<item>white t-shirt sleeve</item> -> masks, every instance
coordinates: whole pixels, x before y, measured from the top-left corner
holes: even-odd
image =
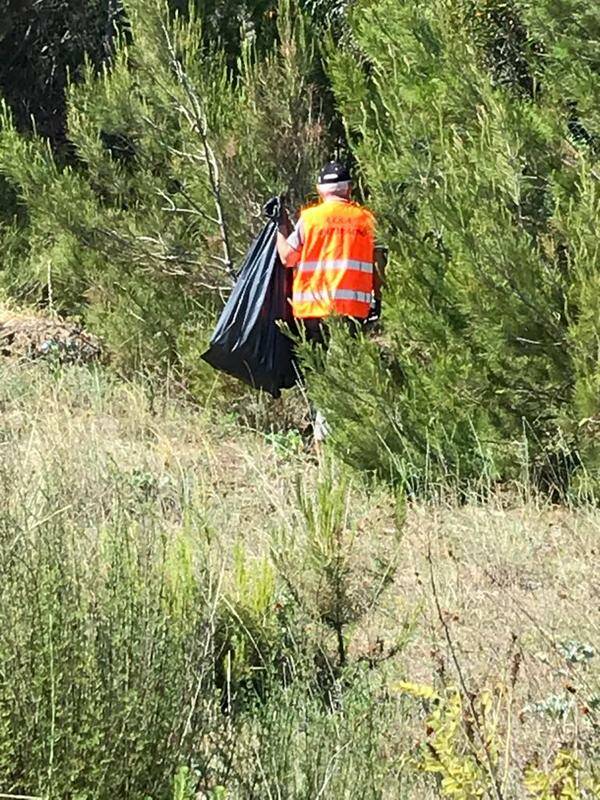
[[[296,252],[301,250],[305,240],[304,229],[304,225],[302,219],[300,219],[291,235],[288,237],[287,242]]]

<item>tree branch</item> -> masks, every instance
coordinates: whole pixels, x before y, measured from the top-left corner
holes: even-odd
[[[229,238],[229,233],[225,218],[222,196],[219,165],[213,149],[210,144],[207,119],[202,103],[180,61],[177,56],[170,34],[165,24],[161,22],[162,31],[176,77],[190,104],[191,111],[182,104],[181,108],[190,125],[200,136],[206,162],[208,176],[213,196],[216,215],[216,223],[219,229],[223,254],[223,260],[227,270],[233,278],[235,274]]]

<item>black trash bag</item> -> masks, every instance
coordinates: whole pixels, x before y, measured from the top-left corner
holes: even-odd
[[[201,357],[214,367],[269,393],[275,398],[279,397],[282,389],[290,388],[296,383],[298,374],[294,358],[293,341],[279,329],[278,321],[283,321],[293,329],[294,324],[290,306],[292,271],[284,268],[277,253],[277,220],[270,220],[254,242],[240,269],[235,286],[225,306],[212,337],[209,350]]]

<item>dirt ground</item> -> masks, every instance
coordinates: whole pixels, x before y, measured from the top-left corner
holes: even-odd
[[[102,352],[99,339],[85,332],[79,325],[51,316],[19,311],[4,307],[0,309],[0,355],[14,359],[30,359],[51,358],[62,363],[89,363],[98,359]]]

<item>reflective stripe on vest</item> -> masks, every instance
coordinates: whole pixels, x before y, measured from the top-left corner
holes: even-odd
[[[293,303],[312,302],[327,302],[331,300],[342,300],[353,301],[361,303],[371,304],[372,294],[358,291],[339,289],[327,292],[327,290],[316,292],[311,291],[307,292],[293,292]]]
[[[373,262],[364,262],[351,259],[340,259],[338,260],[326,260],[302,263],[302,271],[305,273],[314,272],[319,269],[328,270],[353,270],[373,274]]]

